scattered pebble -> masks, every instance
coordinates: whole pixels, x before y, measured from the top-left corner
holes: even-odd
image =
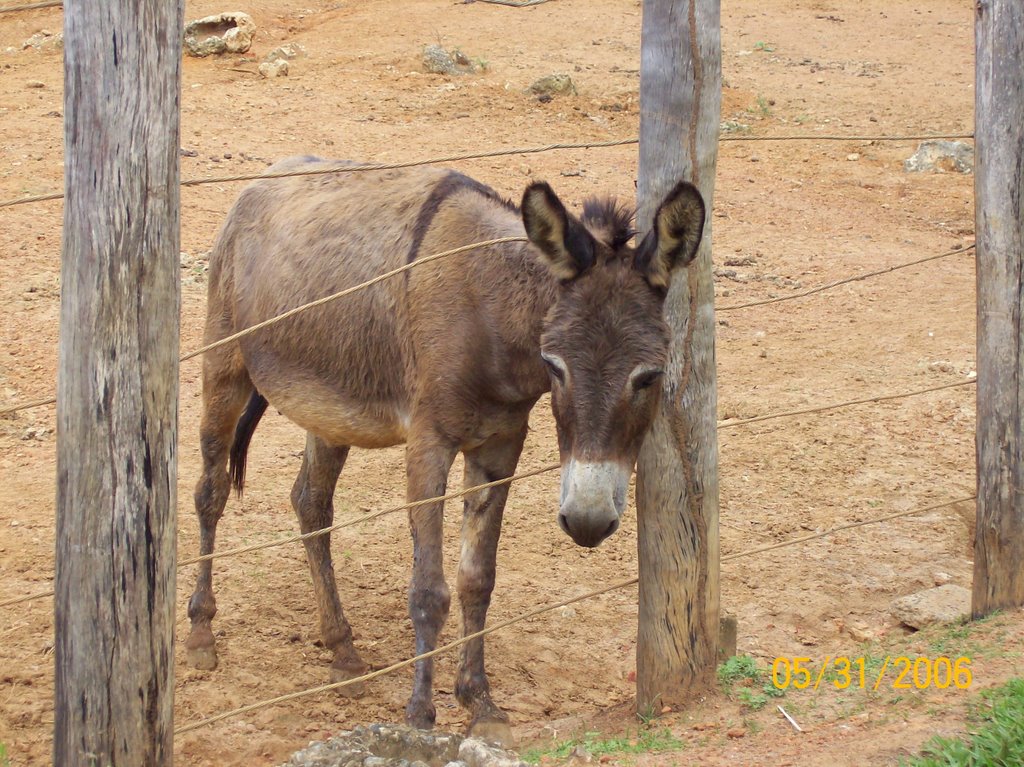
[[[425,46],[422,56],[422,61],[427,72],[438,74],[464,74],[474,72],[476,67],[467,55],[458,49],[446,49],[442,46],[437,44]]]
[[[264,62],[259,65],[258,72],[265,78],[273,78],[285,76],[289,75],[289,64],[287,60],[283,59],[278,59],[272,62]]]
[[[530,85],[528,91],[539,98],[546,96],[548,100],[557,95],[577,95],[578,91],[570,76],[563,73],[556,73],[540,78]]]

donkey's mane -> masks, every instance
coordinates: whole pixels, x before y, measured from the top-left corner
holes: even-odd
[[[581,221],[591,232],[604,240],[616,251],[625,245],[635,236],[634,221],[635,212],[632,207],[613,197],[592,197],[584,200]]]

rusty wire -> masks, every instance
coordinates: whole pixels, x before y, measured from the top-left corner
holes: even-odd
[[[448,643],[433,650],[396,663],[384,668],[355,678],[290,693],[254,703],[187,724],[174,730],[174,734],[178,735],[201,728],[232,717],[292,700],[357,684],[389,674],[418,662],[457,648],[471,641],[560,608],[616,590],[635,585],[639,582],[639,577],[635,576],[588,592],[584,594],[534,609]],[[961,503],[976,500],[976,495],[925,507],[846,524],[816,533],[720,557],[720,562],[726,562],[796,545],[830,536],[840,532],[920,514]]]
[[[340,162],[316,169],[277,171],[187,179],[180,182],[182,187],[256,180],[406,168],[411,167],[502,156],[532,154],[560,150],[602,148],[639,144],[639,139],[635,137],[601,142],[555,143],[541,146],[452,154],[431,158],[391,163],[353,164]],[[973,138],[973,134],[937,134],[870,136],[810,135],[755,136],[733,135],[719,137],[720,142],[816,141],[895,142],[942,139],[962,139]],[[25,204],[63,199],[65,195],[59,191],[44,194],[0,201],[0,209]]]

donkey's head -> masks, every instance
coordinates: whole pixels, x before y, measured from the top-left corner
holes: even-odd
[[[521,209],[527,234],[560,284],[558,297],[545,319],[541,342],[542,358],[549,369],[562,468],[559,526],[580,546],[595,547],[617,529],[626,505],[628,484],[645,433],[653,419],[661,388],[658,384],[667,362],[670,334],[661,312],[673,268],[691,263],[701,240],[706,210],[700,193],[690,183],[679,182],[658,207],[651,231],[636,248],[632,247],[632,214],[612,200],[585,202],[581,219],[568,212],[547,183],[536,183],[526,188]]]

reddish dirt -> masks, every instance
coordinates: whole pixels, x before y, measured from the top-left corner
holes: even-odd
[[[298,153],[381,161],[416,159],[466,151],[625,138],[638,134],[639,1],[557,0],[527,9],[443,0],[307,1],[255,0],[241,5],[260,25],[258,40],[248,56],[185,61],[182,112],[183,178],[258,171],[270,160]],[[899,0],[738,0],[723,11],[725,136],[970,133],[973,122],[972,4],[947,0],[923,4]],[[777,296],[946,251],[973,241],[972,177],[958,174],[909,175],[901,169],[915,142],[821,141],[722,142],[713,202],[717,307]],[[719,417],[741,418],[964,380],[974,369],[974,259],[967,253],[786,303],[718,314]],[[973,494],[973,387],[720,431],[722,549],[726,555],[848,522]],[[723,606],[739,618],[739,649],[758,657],[856,655],[864,640],[907,641],[887,611],[892,598],[947,580],[969,587],[972,568],[965,509],[946,509],[723,565]],[[328,656],[318,645],[312,594],[302,549],[290,544],[215,564],[221,668],[208,674],[184,666],[185,604],[196,572],[185,567],[179,578],[176,716],[178,725],[326,681]],[[632,727],[636,592],[625,589],[534,620],[489,638],[488,658],[496,699],[508,709],[522,739]],[[704,764],[889,764],[937,731],[961,731],[964,694],[944,690],[911,705],[893,695],[862,696],[847,707],[826,695],[803,699],[801,737],[770,706],[754,716],[716,692],[691,711],[664,719],[689,744],[685,758]],[[54,390],[59,296],[61,203],[49,202],[0,210],[0,403],[48,396]],[[595,551],[577,550],[555,525],[557,477],[549,473],[514,487],[506,517],[492,622],[636,573],[634,512],[610,542]],[[59,10],[0,14],[0,200],[62,188],[62,73],[60,52],[21,48],[40,29],[60,30]],[[0,421],[0,600],[45,589],[53,573],[54,414],[45,406]],[[237,717],[177,738],[176,759],[182,765],[276,764],[307,742],[357,723],[399,720],[410,687],[409,672],[376,681],[360,701],[322,695]],[[413,642],[404,604],[410,546],[404,518],[394,514],[334,536],[340,588],[364,657],[381,666],[409,656]],[[52,720],[52,606],[44,599],[0,611],[0,736],[12,765],[49,764]],[[231,501],[221,527],[222,548],[273,539],[297,530],[287,498],[303,446],[302,433],[279,416],[268,416],[255,437],[246,498]],[[637,148],[625,147],[463,161],[458,167],[514,197],[530,178],[547,178],[574,205],[590,193],[633,194]],[[199,346],[204,311],[203,256],[240,185],[225,183],[183,190],[183,349]],[[402,503],[402,450],[353,452],[335,499],[340,519]],[[199,364],[187,362],[181,375],[180,557],[198,551],[190,491],[198,475]],[[439,41],[488,64],[482,73],[449,77],[425,73],[419,58],[423,47]],[[557,458],[552,420],[542,401],[520,466],[527,470]],[[461,729],[466,719],[452,697],[453,659],[438,662],[438,726]],[[287,78],[266,80],[253,73],[265,53],[287,41],[305,46]],[[537,77],[569,72],[579,92],[543,103],[524,91]],[[985,687],[1020,669],[1018,654],[986,660],[975,677]],[[1024,623],[1019,613],[1002,617],[990,641],[1004,644]],[[454,573],[459,516],[454,505],[448,512],[448,573]],[[222,3],[189,2],[188,19],[224,10]],[[643,763],[672,764],[678,757],[646,756]],[[442,639],[459,632],[453,617]]]

